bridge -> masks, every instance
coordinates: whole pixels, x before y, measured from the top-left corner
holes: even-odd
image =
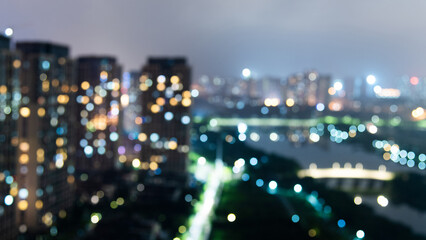
[[[395,174],[391,172],[387,172],[385,165],[380,165],[378,170],[364,169],[361,163],[357,163],[353,169],[350,163],[346,163],[342,169],[338,163],[333,164],[332,168],[325,168],[319,169],[315,163],[311,163],[308,169],[300,170],[297,174],[299,178],[303,178],[310,177],[325,182],[326,185],[331,188],[335,188],[347,191],[357,190],[358,191],[368,191],[375,190],[381,191],[386,186],[384,183],[392,180],[395,178]]]
[[[236,126],[240,123],[244,123],[248,125],[248,126],[257,127],[265,126],[270,127],[309,127],[314,126],[320,123],[320,119],[316,118],[308,119],[297,119],[275,118],[213,118],[210,120],[210,124],[213,127],[232,127]]]
[[[358,179],[367,179],[383,181],[389,181],[395,178],[394,173],[387,172],[383,165],[377,170],[373,170],[363,169],[362,166],[357,164],[355,168],[347,167],[342,168],[338,167],[334,164],[334,167],[328,168],[318,169],[315,164],[311,164],[309,169],[301,170],[297,173],[299,178],[310,177],[316,179],[326,178],[331,179],[337,178]]]

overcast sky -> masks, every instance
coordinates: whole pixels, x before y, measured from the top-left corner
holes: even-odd
[[[336,77],[357,77],[369,74],[375,74],[379,82],[388,85],[395,82],[404,74],[422,76],[426,76],[426,0],[403,1],[399,0],[359,0],[355,1],[339,0],[228,0],[218,1],[188,0],[38,0],[0,0],[0,31],[10,26],[15,30],[14,40],[46,40],[70,45],[72,56],[92,54],[103,54],[116,56],[126,70],[139,69],[145,63],[147,56],[187,56],[195,77],[202,75],[239,76],[243,67],[248,67],[258,76],[268,75],[281,76],[313,68],[322,73],[329,73]]]

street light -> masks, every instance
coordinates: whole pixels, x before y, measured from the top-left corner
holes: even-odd
[[[366,79],[367,83],[370,85],[372,85],[376,83],[376,77],[373,75],[368,75]]]
[[[242,70],[242,74],[244,78],[249,78],[251,75],[251,70],[247,68],[245,68]]]

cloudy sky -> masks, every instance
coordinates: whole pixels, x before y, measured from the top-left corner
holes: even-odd
[[[426,0],[403,1],[397,0],[360,0],[356,1],[336,0],[231,0],[224,1],[184,0],[39,0],[1,0],[0,5],[0,31],[11,26],[15,31],[14,40],[47,40],[70,45],[72,56],[92,54],[103,54],[116,56],[126,70],[140,69],[148,56],[187,56],[194,72],[194,78],[203,75],[238,76],[244,67],[248,67],[258,76],[268,75],[281,76],[308,69],[315,69],[323,73],[329,73],[336,77],[357,77],[369,74],[375,74],[379,82],[385,85],[396,82],[404,74],[420,76],[426,76]]]

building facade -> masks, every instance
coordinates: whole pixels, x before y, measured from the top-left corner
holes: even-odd
[[[21,106],[19,110],[20,116],[18,124],[19,138],[17,172],[18,192],[16,201],[17,209],[16,219],[21,233],[27,232],[31,235],[50,227],[58,215],[64,217],[67,208],[71,206],[73,201],[73,185],[74,181],[72,151],[69,146],[73,116],[71,111],[73,95],[78,89],[73,83],[71,62],[68,55],[69,51],[67,47],[46,42],[18,42],[16,48],[22,55]]]
[[[191,119],[190,115],[191,97],[190,86],[191,82],[190,77],[190,69],[184,58],[149,58],[148,62],[142,69],[142,74],[140,78],[140,90],[142,90],[142,131],[139,135],[139,140],[143,142],[142,151],[142,168],[149,169],[158,175],[163,174],[170,176],[186,178],[188,161],[189,141],[189,134]]]
[[[19,116],[19,108],[21,99],[20,86],[20,70],[21,66],[20,55],[15,52],[10,51],[9,47],[10,41],[9,39],[0,35],[0,125],[0,239],[16,239],[17,231],[16,224],[15,211],[16,203],[15,199],[18,192],[18,185],[16,181],[16,166],[18,139],[18,133],[17,128]]]
[[[117,142],[119,138],[118,126],[120,109],[120,80],[121,70],[114,58],[103,56],[91,56],[87,57],[80,57],[77,61],[77,78],[79,89],[77,98],[79,120],[74,124],[79,125],[79,129],[76,133],[78,141],[76,169],[79,176],[83,175],[82,181],[85,181],[86,176],[90,178],[99,173],[109,170],[114,169],[116,165],[117,149]]]

